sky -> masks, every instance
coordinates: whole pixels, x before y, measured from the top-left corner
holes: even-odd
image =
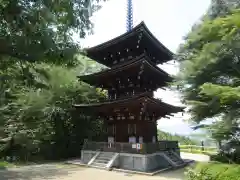
[[[179,44],[183,42],[183,38],[191,29],[191,28],[207,10],[211,0],[133,0],[133,15],[134,27],[142,21],[144,21],[147,26],[157,39],[173,52],[176,53]],[[90,20],[94,23],[93,34],[88,36],[81,42],[81,46],[86,47],[92,47],[116,37],[126,32],[127,0],[109,0],[103,3],[103,7],[98,12],[94,13]],[[179,113],[170,119],[160,119],[158,122],[158,128],[164,131],[176,134],[189,135],[193,133],[193,131],[185,120],[189,118],[189,115],[185,113]],[[180,95],[176,92],[159,90],[155,93],[155,97],[161,98],[165,102],[175,105],[182,105],[180,101]],[[166,64],[159,66],[170,74],[177,74],[178,70],[177,65]]]

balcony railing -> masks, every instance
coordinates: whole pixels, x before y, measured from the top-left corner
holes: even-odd
[[[139,143],[134,144],[130,143],[121,143],[117,142],[113,143],[101,142],[85,142],[83,148],[83,150],[102,151],[115,152],[122,153],[126,153],[145,154],[149,154],[161,151],[174,150],[179,149],[178,142],[176,141],[159,141],[155,143],[145,143],[137,144]]]

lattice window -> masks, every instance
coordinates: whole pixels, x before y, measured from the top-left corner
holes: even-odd
[[[137,132],[136,128],[136,124],[128,124],[128,133],[129,135],[134,134],[136,134],[136,130]]]
[[[116,133],[116,125],[112,125],[108,127],[108,133],[112,133],[114,136]]]

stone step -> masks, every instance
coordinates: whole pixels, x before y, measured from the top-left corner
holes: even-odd
[[[102,156],[111,157],[115,155],[115,153],[100,153],[99,156]]]
[[[180,161],[175,161],[171,160],[177,165],[184,163]]]
[[[101,167],[105,168],[106,166],[106,164],[102,163],[94,162],[90,165],[96,167]]]
[[[175,162],[181,162],[179,163],[183,162],[183,160],[176,158],[171,158],[171,157],[169,158]]]
[[[110,160],[100,159],[95,159],[95,161],[94,162],[107,164],[109,161]]]
[[[177,165],[181,165],[185,163],[181,161],[180,161],[175,161],[173,162]]]
[[[99,153],[101,154],[108,154],[111,155],[116,153],[114,152],[105,152],[107,151],[103,152],[103,151]]]
[[[99,155],[96,159],[109,161],[113,158],[112,157],[108,157],[100,156],[99,158]]]
[[[177,161],[175,162],[180,161],[181,163],[182,160],[178,158],[167,156],[174,161]]]
[[[178,162],[183,163],[184,161],[180,158],[175,158],[175,161]]]
[[[186,163],[184,162],[180,162],[182,163],[178,163],[177,162],[176,167],[182,167],[186,165]]]
[[[170,152],[166,152],[165,154],[178,166],[176,167],[184,165],[184,161],[180,158],[182,157],[179,157],[174,154]]]
[[[112,159],[113,156],[109,157],[107,156],[98,156],[97,159],[101,159],[108,160]]]
[[[109,158],[114,156],[114,154],[112,155],[99,154],[98,157],[109,157]]]
[[[109,152],[101,152],[91,164],[90,166],[93,167],[97,168],[106,169],[107,165],[113,157],[114,157],[115,153]]]

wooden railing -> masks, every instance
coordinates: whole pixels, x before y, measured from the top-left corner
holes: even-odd
[[[154,152],[172,150],[179,149],[177,141],[158,141],[160,142],[152,143],[133,144],[131,143],[121,143],[117,142],[113,143],[101,142],[85,142],[83,148],[83,150],[102,151],[116,152],[123,153],[128,153],[145,154],[156,153]]]
[[[216,146],[205,146],[189,145],[180,145],[180,148],[181,152],[187,152],[201,154],[216,154],[220,151],[219,150]]]

